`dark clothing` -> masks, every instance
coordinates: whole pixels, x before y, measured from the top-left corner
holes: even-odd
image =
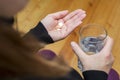
[[[18,79],[19,80],[107,80],[108,75],[106,75],[108,74],[102,71],[99,71],[91,70],[83,72],[83,78],[85,79],[82,79],[82,78],[78,72],[73,69],[68,73],[68,74],[63,77],[53,78],[49,78],[49,79],[45,77],[43,78],[44,77],[40,77],[28,76],[30,77],[26,76]],[[35,37],[40,41],[47,43],[53,43],[54,42],[50,36],[42,23],[40,22],[37,26],[29,31],[24,37],[30,36],[28,35],[31,34]],[[13,22],[13,17],[12,19],[0,18],[0,23],[6,24],[6,23],[11,25]],[[13,79],[7,78],[9,79],[5,78],[3,79],[1,78],[0,80],[15,80]],[[17,79],[18,78],[14,79],[17,80]]]
[[[83,72],[84,79],[82,79],[82,78],[79,73],[74,70],[71,70],[71,72],[69,74],[62,77],[54,78],[38,77],[35,77],[31,76],[27,77],[26,76],[21,78],[19,78],[19,80],[107,80],[107,74],[101,71],[89,71]],[[56,74],[57,74],[57,73],[56,72]]]
[[[27,77],[22,79],[25,80],[107,80],[108,75],[106,75],[108,74],[102,71],[99,71],[91,70],[83,72],[83,75],[84,79],[82,79],[82,78],[78,72],[74,70],[72,70],[69,74],[63,77],[51,79],[49,78],[50,79],[45,78],[41,78],[35,77],[37,78],[33,77]],[[53,43],[54,42],[50,36],[42,23],[40,22],[37,26],[29,31],[28,34],[31,34],[35,36],[38,40],[48,43]]]
[[[83,80],[81,76],[74,70],[71,70],[71,72],[69,74],[62,77],[55,78],[51,78],[41,77],[30,77],[20,78],[23,80]],[[57,74],[57,73],[56,72],[56,74]]]
[[[39,24],[34,28],[29,31],[25,36],[29,34],[35,35],[33,36],[38,39],[40,41],[47,43],[53,43],[54,42],[48,33],[44,26],[40,21]]]

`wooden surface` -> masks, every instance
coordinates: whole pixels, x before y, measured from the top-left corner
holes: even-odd
[[[18,30],[19,30],[25,33],[29,31],[32,28],[44,17],[48,14],[51,13],[62,10],[66,10],[72,11],[76,9],[80,8],[86,11],[87,15],[87,16],[84,20],[82,24],[77,28],[65,39],[61,41],[57,42],[53,44],[51,44],[45,47],[46,49],[50,49],[54,51],[58,56],[61,55],[62,55],[67,63],[74,68],[79,72],[80,72],[78,68],[77,67],[77,58],[75,54],[73,52],[70,46],[70,42],[73,41],[74,41],[78,42],[78,38],[79,36],[78,32],[81,26],[82,26],[89,23],[95,23],[104,25],[108,32],[108,35],[112,37],[114,40],[113,54],[115,58],[115,61],[113,67],[120,75],[120,0],[31,0],[25,9],[17,15],[18,26]]]

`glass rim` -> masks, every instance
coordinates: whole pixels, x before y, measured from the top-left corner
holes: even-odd
[[[86,37],[83,37],[81,33],[82,33],[83,29],[84,29],[89,26],[93,26],[92,25],[94,26],[101,27],[104,31],[106,34],[105,35],[100,41],[94,42],[88,41],[92,43],[97,43],[105,40],[107,36],[108,32],[107,34],[107,31],[102,25],[98,24],[91,24],[93,23],[85,25],[79,30],[80,37],[83,39]],[[94,37],[92,36],[87,36],[90,37]],[[101,34],[101,36],[102,36],[102,35]]]

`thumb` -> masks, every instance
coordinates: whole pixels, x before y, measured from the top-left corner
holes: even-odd
[[[113,44],[114,43],[112,38],[111,38],[108,36],[107,36],[105,45],[103,49],[102,48],[101,52],[105,52],[106,54],[110,54],[112,50]]]
[[[71,42],[72,49],[73,49],[75,53],[79,58],[81,60],[86,59],[87,56],[86,53],[84,53],[77,43],[73,42]]]
[[[64,17],[68,14],[68,10],[63,10],[65,11],[61,11],[51,14],[54,19],[60,19]]]

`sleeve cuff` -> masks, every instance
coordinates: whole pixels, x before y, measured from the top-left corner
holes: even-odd
[[[44,26],[40,21],[39,24],[34,28],[30,30],[30,33],[34,36],[40,41],[47,43],[53,43],[54,41],[53,40],[48,33]]]
[[[108,74],[102,71],[90,70],[91,71],[87,71],[83,72],[84,79],[87,80],[107,80],[108,76]]]

